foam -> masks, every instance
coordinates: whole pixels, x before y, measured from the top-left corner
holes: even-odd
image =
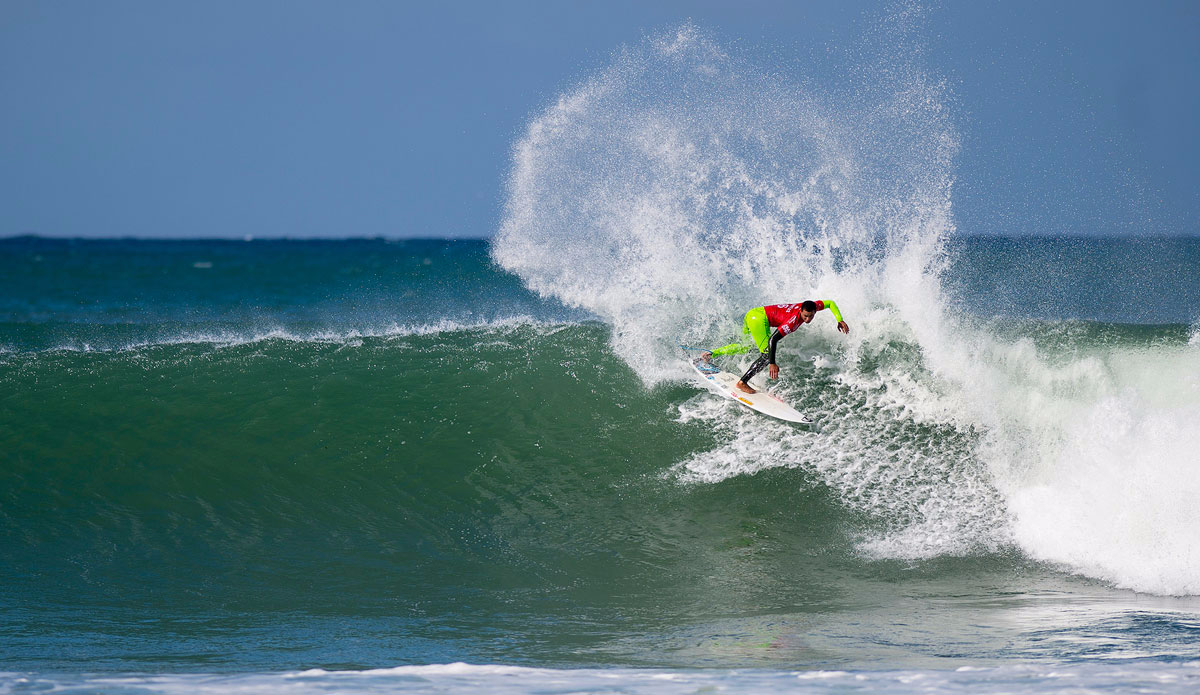
[[[1099,357],[1083,357],[1061,366],[1056,380],[1017,387],[1018,397],[1033,405],[1029,409],[1007,411],[1015,423],[1009,430],[1030,433],[1031,445],[1023,456],[1009,451],[1002,476],[1013,517],[1014,538],[1032,556],[1127,588],[1162,594],[1200,594],[1200,491],[1200,350],[1190,346],[1176,350],[1165,348],[1141,351],[1115,350]]]

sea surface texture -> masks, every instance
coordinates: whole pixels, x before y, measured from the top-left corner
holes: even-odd
[[[847,290],[768,295],[761,301],[836,298],[853,330],[843,337],[826,312],[781,345],[779,393],[820,422],[808,430],[769,420],[693,384],[674,335],[708,346],[737,337],[740,316],[705,315],[718,328],[701,335],[681,307],[663,311],[663,345],[629,361],[619,353],[619,327],[587,311],[537,297],[493,263],[488,242],[165,242],[10,239],[0,242],[0,663],[3,692],[34,692],[53,684],[75,692],[426,692],[487,687],[499,692],[694,692],[699,689],[915,692],[911,677],[936,691],[1117,683],[1184,692],[1200,685],[1200,531],[1195,502],[1200,496],[1200,344],[1194,324],[1200,300],[1200,241],[956,239],[945,245],[942,298],[868,301]],[[1152,269],[1128,265],[1152,255]]]
[[[0,693],[687,693],[1196,692],[1200,679],[1200,239],[1098,239],[1016,228],[1011,238],[977,238],[954,225],[954,158],[960,145],[942,83],[901,62],[862,71],[845,95],[755,71],[686,28],[620,54],[612,66],[549,104],[516,143],[502,218],[490,241],[168,241],[0,239]],[[818,421],[807,429],[765,418],[698,386],[680,346],[716,346],[738,339],[747,308],[806,299],[835,299],[852,331],[842,336],[827,311],[780,344],[778,394]]]

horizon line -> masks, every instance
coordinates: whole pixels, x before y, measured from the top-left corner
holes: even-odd
[[[298,237],[245,235],[240,237],[228,236],[169,237],[128,235],[120,236],[65,236],[22,233],[0,236],[0,242],[23,240],[88,242],[115,241],[150,242],[234,242],[239,243],[262,242],[333,242],[368,241],[394,243],[399,242],[468,242],[491,241],[495,236],[423,236],[401,237],[380,235],[331,237],[313,236]],[[1123,234],[1107,233],[1090,234],[1073,232],[1055,234],[1051,233],[1032,232],[1010,233],[954,232],[947,235],[948,238],[1044,239],[1199,239],[1200,231],[1173,234],[1138,232],[1131,232]]]

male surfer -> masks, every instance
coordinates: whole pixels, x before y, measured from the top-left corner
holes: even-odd
[[[778,378],[779,369],[775,359],[776,347],[779,340],[795,330],[801,325],[811,322],[816,312],[828,308],[837,321],[837,329],[848,335],[849,329],[834,300],[808,300],[801,303],[762,306],[751,309],[745,314],[743,333],[750,336],[761,355],[750,367],[736,384],[737,389],[747,393],[757,392],[749,384],[750,379],[769,364],[768,374],[770,379]],[[706,363],[715,355],[747,353],[751,347],[740,341],[703,354],[702,358]],[[774,327],[774,334],[769,330]]]

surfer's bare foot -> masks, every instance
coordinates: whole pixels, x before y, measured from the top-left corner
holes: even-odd
[[[736,388],[740,390],[749,394],[753,394],[757,391],[740,380],[736,384]]]

